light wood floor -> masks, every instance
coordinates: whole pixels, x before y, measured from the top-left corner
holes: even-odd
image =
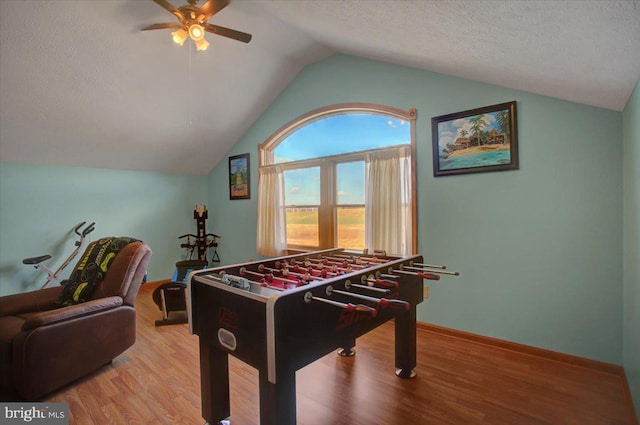
[[[299,425],[408,425],[429,424],[470,425],[474,424],[527,425],[532,424],[635,425],[624,380],[618,375],[520,353],[442,334],[422,328],[418,329],[418,376],[412,380],[401,380],[395,376],[393,364],[393,324],[386,324],[357,340],[357,356],[344,359],[332,353],[297,372],[297,416]],[[198,337],[189,334],[186,324],[156,327],[153,322],[162,315],[150,297],[155,284],[144,284],[137,299],[138,327],[136,344],[108,366],[75,384],[49,397],[47,401],[69,403],[70,425],[108,424],[201,424],[198,349]],[[231,425],[256,425],[259,417],[257,371],[231,357]]]

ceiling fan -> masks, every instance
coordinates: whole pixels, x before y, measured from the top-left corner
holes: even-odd
[[[152,0],[156,3],[173,14],[178,18],[179,22],[161,23],[149,25],[141,31],[172,28],[177,30],[172,32],[173,40],[176,44],[183,45],[189,36],[195,43],[198,50],[206,50],[209,44],[204,37],[205,31],[246,43],[249,43],[253,35],[242,32],[208,23],[207,21],[215,14],[228,5],[231,0],[208,0],[198,8],[197,3],[201,0],[188,0],[189,4],[181,6],[177,8],[172,5],[166,0]]]

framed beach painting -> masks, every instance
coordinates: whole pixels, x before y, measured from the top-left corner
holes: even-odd
[[[432,132],[434,176],[441,176],[494,171],[513,170],[518,168],[518,151],[516,117],[516,102],[514,101],[461,112],[444,115],[432,118]]]
[[[229,192],[231,200],[238,199],[250,199],[250,180],[249,157],[249,153],[238,155],[229,157]]]

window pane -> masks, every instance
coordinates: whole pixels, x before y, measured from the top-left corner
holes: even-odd
[[[365,201],[365,164],[363,160],[357,162],[339,163],[336,167],[336,203],[339,205],[350,205],[357,204],[364,205]]]
[[[317,247],[319,246],[318,215],[318,208],[312,207],[288,207],[286,210],[286,219],[287,245],[299,245]]]
[[[364,206],[360,207],[337,207],[337,246],[341,248],[361,250],[365,248],[365,211]]]
[[[409,122],[392,117],[382,115],[359,113],[347,113],[327,117],[309,123],[297,129],[278,144],[274,150],[274,163],[281,163],[353,152],[403,144],[408,144],[412,141]]]
[[[309,205],[316,206],[320,204],[320,167],[312,167],[285,171],[284,174],[285,205],[290,206],[294,205],[298,206],[303,205]]]
[[[318,207],[320,204],[320,167],[310,167],[301,169],[289,170],[284,172],[284,179],[286,214],[287,245],[298,245],[315,247],[319,247]]]

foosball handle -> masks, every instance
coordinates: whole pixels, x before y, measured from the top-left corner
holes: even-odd
[[[348,304],[354,307],[352,308],[356,313],[360,313],[364,314],[372,316],[370,317],[374,319],[377,315],[377,310],[375,309],[362,304],[360,304],[353,306],[353,304]]]
[[[380,279],[376,279],[375,284],[382,287],[389,288],[398,288],[399,285],[398,282],[389,280]]]
[[[380,308],[384,309],[387,308],[395,310],[408,311],[411,309],[411,303],[402,300],[392,299],[390,300],[385,298],[381,298],[379,304]]]
[[[418,277],[429,280],[440,280],[440,275],[428,273],[419,272],[417,275]]]

